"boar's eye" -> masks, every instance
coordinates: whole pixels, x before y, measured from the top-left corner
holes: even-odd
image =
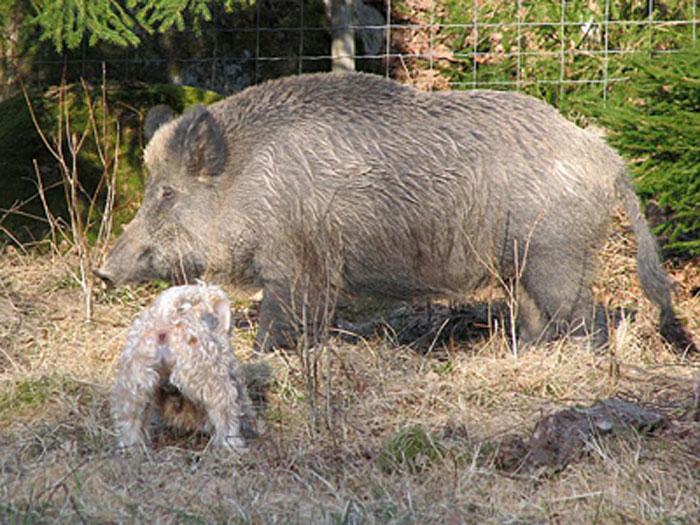
[[[161,199],[165,201],[168,201],[173,199],[175,195],[175,193],[174,189],[168,186],[164,186],[161,190]]]

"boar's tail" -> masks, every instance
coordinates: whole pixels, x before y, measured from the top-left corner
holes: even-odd
[[[630,183],[626,173],[622,172],[616,179],[616,194],[621,201],[630,221],[637,240],[638,248],[637,258],[638,276],[642,287],[648,298],[660,307],[660,331],[662,336],[682,353],[699,351],[691,337],[678,320],[673,310],[672,299],[673,284],[663,268],[661,262],[657,243],[641,210],[639,201]]]

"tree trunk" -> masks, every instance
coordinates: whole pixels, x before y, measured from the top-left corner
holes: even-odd
[[[330,25],[332,40],[331,48],[332,64],[332,70],[335,72],[355,71],[355,45],[354,30],[352,26],[353,18],[353,0],[325,0],[328,16],[330,21]]]
[[[0,43],[0,102],[12,95],[15,90],[15,85],[18,79],[20,56],[20,36],[23,17],[18,13],[12,12],[4,27],[0,29],[3,33]]]

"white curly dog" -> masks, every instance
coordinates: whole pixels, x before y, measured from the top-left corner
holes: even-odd
[[[111,411],[120,447],[147,446],[150,440],[148,425],[155,414],[166,424],[183,429],[204,432],[212,435],[212,445],[240,452],[246,451],[246,439],[256,436],[256,423],[255,416],[239,364],[230,345],[231,316],[229,299],[222,289],[216,286],[200,284],[173,287],[160,294],[151,306],[139,315],[130,328],[120,362],[112,399]]]

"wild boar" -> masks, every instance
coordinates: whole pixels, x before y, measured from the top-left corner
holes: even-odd
[[[591,287],[598,252],[604,242],[614,202],[620,200],[629,216],[638,242],[638,272],[645,294],[660,308],[663,333],[679,333],[672,305],[669,279],[661,267],[656,245],[626,177],[623,160],[598,137],[573,125],[543,101],[518,93],[483,90],[425,93],[377,76],[362,74],[318,74],[296,76],[255,86],[207,107],[198,106],[157,128],[144,153],[149,176],[142,206],[96,274],[112,286],[158,278],[187,282],[207,272],[231,282],[263,288],[257,343],[261,349],[283,344],[314,298],[300,291],[305,285],[353,296],[374,296],[403,300],[439,297],[460,298],[494,279],[517,290],[520,338],[525,342],[545,340],[567,333],[595,335],[595,344],[604,344],[608,332],[596,318]]]

